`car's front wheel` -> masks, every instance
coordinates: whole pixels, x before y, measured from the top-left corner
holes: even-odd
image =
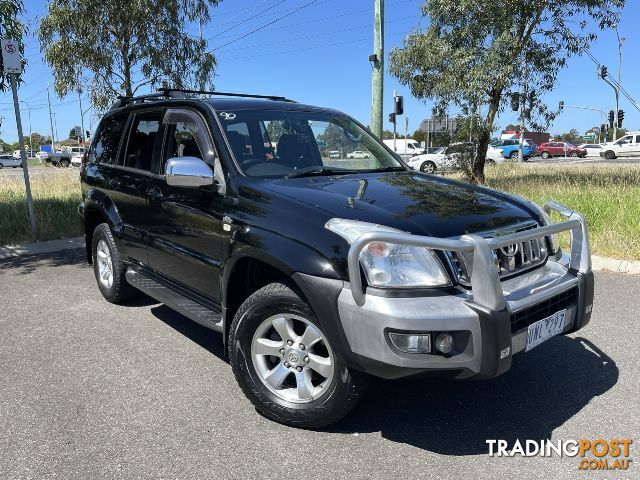
[[[306,428],[319,428],[338,421],[353,409],[366,388],[367,376],[359,372],[351,371],[338,357],[307,303],[290,287],[282,283],[272,283],[253,293],[239,308],[230,327],[228,352],[235,377],[246,395],[259,413],[272,420],[292,426]]]
[[[615,159],[616,157],[615,153],[612,151],[610,150],[605,152],[604,157],[609,160]]]
[[[425,173],[432,174],[436,172],[437,168],[434,162],[430,161],[426,161],[420,166],[420,170]]]

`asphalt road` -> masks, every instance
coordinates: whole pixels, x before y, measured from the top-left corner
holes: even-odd
[[[457,382],[437,380],[375,381],[357,409],[341,423],[323,431],[298,430],[275,424],[258,415],[241,393],[223,356],[220,337],[146,297],[126,306],[113,306],[102,300],[80,250],[49,256],[0,261],[0,470],[1,479],[18,478],[270,478],[477,478],[638,478],[638,465],[625,472],[579,472],[577,458],[492,458],[487,455],[486,439],[552,440],[632,438],[640,432],[640,338],[637,309],[640,292],[640,277],[597,273],[596,300],[591,325],[574,335],[554,338],[529,353],[517,356],[509,373],[487,382]],[[636,462],[640,461],[640,450],[636,442],[630,451]]]

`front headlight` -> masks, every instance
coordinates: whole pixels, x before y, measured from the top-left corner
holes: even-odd
[[[431,249],[420,247],[375,241],[365,246],[360,255],[360,262],[363,268],[368,284],[377,287],[411,287],[415,288],[424,287],[438,287],[452,285],[439,259]],[[325,226],[329,230],[341,236],[351,244],[363,234],[371,232],[403,232],[393,228],[360,221],[334,218],[328,221]]]

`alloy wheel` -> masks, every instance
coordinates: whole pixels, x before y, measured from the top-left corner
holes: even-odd
[[[291,314],[278,314],[265,319],[257,329],[251,342],[251,359],[259,378],[269,391],[281,399],[295,403],[308,403],[318,398],[328,389],[333,377],[336,363],[333,352],[324,336],[317,327],[303,317]]]
[[[98,243],[96,249],[96,259],[98,266],[98,278],[101,284],[107,288],[112,288],[114,276],[113,273],[113,266],[109,249],[106,242],[101,239]]]

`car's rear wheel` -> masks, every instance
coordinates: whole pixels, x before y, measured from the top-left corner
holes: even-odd
[[[68,160],[62,160],[60,163],[61,166],[65,168],[69,167],[70,163],[70,161]]]
[[[241,306],[234,317],[229,336],[229,356],[235,377],[244,392],[259,413],[272,420],[288,425],[305,428],[319,428],[338,421],[353,409],[366,388],[367,376],[359,372],[351,371],[336,354],[307,303],[290,287],[282,283],[272,283],[253,293]]]
[[[544,159],[546,159],[550,158],[550,153],[546,151],[544,151],[541,153],[541,157]]]
[[[425,163],[424,161],[420,167],[421,172],[432,174],[436,172],[437,168],[434,162],[430,161],[426,161]]]
[[[568,155],[571,157],[575,158],[579,156],[578,152],[572,152]]]
[[[1,162],[0,164],[0,169],[4,168],[3,167],[3,165]]]
[[[610,150],[605,152],[604,157],[609,160],[615,159],[616,157],[615,153],[612,151]]]
[[[519,156],[518,151],[515,151],[510,154],[510,159],[513,160],[517,160]]]
[[[136,294],[137,290],[128,283],[125,278],[125,267],[121,256],[114,241],[110,228],[107,223],[102,223],[95,228],[92,239],[92,256],[94,273],[100,292],[106,300],[112,303],[120,303],[129,299]]]

